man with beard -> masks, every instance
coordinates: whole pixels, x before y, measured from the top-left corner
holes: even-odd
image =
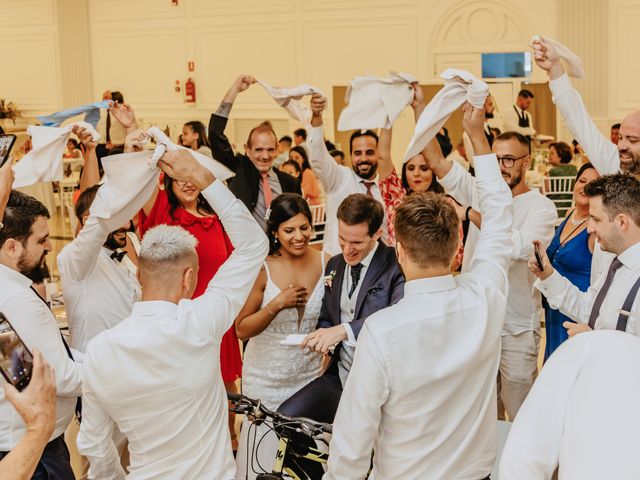
[[[605,175],[626,172],[636,175],[640,175],[640,109],[626,116],[620,125],[617,145],[601,133],[587,111],[580,95],[573,87],[561,63],[556,48],[540,39],[533,42],[534,58],[538,66],[548,72],[550,89],[553,95],[553,101],[558,108],[567,125],[600,175]],[[591,272],[591,284],[605,273],[614,256],[603,252],[598,241],[594,248]]]
[[[505,410],[510,420],[514,418],[536,378],[541,310],[541,296],[532,288],[535,278],[527,268],[527,262],[533,253],[533,240],[540,240],[542,249],[547,247],[553,237],[557,213],[554,204],[537,190],[530,190],[525,181],[525,174],[530,164],[530,145],[526,137],[516,132],[505,132],[495,139],[492,150],[496,154],[503,179],[509,185],[513,198],[513,231],[511,236],[512,252],[508,271],[509,291],[505,321],[501,336],[502,340],[500,366],[498,378],[498,416],[503,419]],[[431,163],[431,168],[445,190],[463,206],[458,209],[463,220],[468,220],[472,223],[465,246],[462,273],[468,272],[472,262],[482,221],[478,206],[475,179],[458,164],[441,160]]]
[[[307,139],[311,153],[309,159],[312,169],[324,187],[326,195],[326,222],[323,246],[324,251],[332,255],[338,255],[341,251],[338,241],[338,220],[336,215],[338,207],[347,196],[356,193],[366,193],[386,207],[379,188],[377,172],[378,164],[378,135],[371,130],[361,131],[355,131],[350,137],[350,150],[352,167],[338,165],[330,154],[325,145],[322,115],[322,111],[326,108],[327,99],[318,93],[312,96],[311,105],[313,113]],[[388,232],[386,214],[383,223],[383,229],[382,240],[386,243]]]
[[[615,256],[606,274],[601,275],[599,279],[590,286],[587,292],[582,292],[554,270],[545,252],[541,248],[543,271],[534,265],[536,260],[529,259],[529,268],[539,278],[534,285],[542,292],[552,308],[558,309],[577,323],[565,322],[569,335],[592,330],[604,329],[625,331],[640,337],[640,302],[636,301],[640,279],[640,180],[628,174],[616,174],[598,178],[585,186],[584,192],[589,198],[589,217],[588,232],[594,233],[603,251],[608,252]]]
[[[64,247],[58,256],[57,260],[68,318],[71,346],[84,353],[87,344],[95,335],[116,325],[130,314],[133,303],[140,299],[140,289],[135,270],[130,269],[123,260],[125,253],[118,251],[126,246],[126,234],[130,227],[130,221],[114,232],[109,232],[98,218],[88,212],[101,185],[95,185],[83,191],[76,204],[76,215],[81,229],[75,239]]]
[[[32,282],[42,280],[46,254],[51,250],[48,225],[49,212],[41,202],[18,191],[12,191],[7,202],[0,230],[0,310],[8,319],[29,350],[38,349],[54,370],[57,392],[57,408],[55,428],[35,470],[34,478],[75,479],[70,465],[69,454],[63,435],[73,417],[77,399],[81,394],[81,377],[80,366],[73,361],[72,353],[62,338],[53,314],[44,301],[32,288]],[[4,396],[0,393],[0,459],[15,447],[26,431],[25,423]]]

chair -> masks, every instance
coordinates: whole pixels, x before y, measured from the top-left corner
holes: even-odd
[[[314,230],[314,236],[310,244],[319,244],[323,242],[324,230],[326,219],[325,204],[317,205],[310,206],[311,211]]]
[[[563,219],[567,213],[574,205],[573,194],[573,190],[575,182],[575,177],[571,176],[560,176],[558,177],[549,177],[545,178],[542,187],[542,193],[548,198],[553,201],[557,209],[559,219]]]

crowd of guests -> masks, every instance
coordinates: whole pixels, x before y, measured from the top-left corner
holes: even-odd
[[[228,413],[226,392],[241,392],[282,413],[334,424],[326,470],[316,462],[300,463],[311,478],[342,479],[366,478],[371,468],[376,478],[489,478],[496,458],[496,419],[514,421],[501,462],[501,478],[581,478],[635,478],[640,466],[631,449],[639,421],[615,405],[640,399],[640,384],[633,374],[633,360],[640,358],[638,293],[640,281],[640,111],[628,115],[609,140],[598,132],[562,67],[554,47],[541,40],[534,43],[534,60],[548,73],[555,103],[591,162],[575,168],[568,143],[551,143],[549,160],[558,176],[575,176],[571,207],[560,221],[555,204],[524,180],[532,161],[530,140],[517,130],[498,133],[486,127],[494,107],[490,96],[481,109],[464,104],[463,137],[454,148],[445,128],[420,153],[405,161],[399,175],[391,158],[392,129],[353,131],[349,141],[349,159],[326,140],[322,117],[328,101],[320,92],[310,96],[311,119],[307,127],[279,139],[269,121],[253,127],[241,154],[224,133],[234,102],[257,81],[243,74],[229,88],[207,126],[197,121],[185,123],[178,143],[185,148],[165,151],[157,164],[162,173],[141,210],[103,217],[93,208],[107,196],[99,174],[111,155],[143,152],[150,136],[138,127],[134,111],[117,91],[106,117],[107,132],[116,122],[121,135],[98,145],[82,127],[73,127],[84,164],[75,210],[79,229],[57,257],[70,333],[68,346],[41,291],[50,244],[47,209],[36,199],[12,189],[12,160],[0,169],[0,309],[34,356],[31,383],[21,392],[6,384],[0,403],[0,477],[74,479],[63,434],[75,415],[82,419],[77,440],[86,479],[139,478],[257,478],[256,464],[270,472],[276,459],[278,435],[265,423],[253,427],[245,418],[237,440],[234,416]],[[310,245],[314,235],[312,207],[325,204],[326,218],[322,251]],[[224,182],[190,152],[213,158],[235,175]],[[412,108],[417,120],[428,105],[418,85],[414,83]],[[545,321],[545,366],[537,377],[542,315]]]

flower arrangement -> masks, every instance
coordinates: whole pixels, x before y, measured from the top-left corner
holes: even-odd
[[[15,123],[15,119],[21,115],[21,113],[14,102],[8,101],[0,97],[0,119],[6,118],[10,119]]]

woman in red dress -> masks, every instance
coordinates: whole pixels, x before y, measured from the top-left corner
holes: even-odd
[[[161,224],[181,226],[188,231],[198,240],[197,251],[199,262],[198,281],[193,298],[200,296],[205,290],[208,284],[219,268],[232,253],[233,247],[217,215],[195,186],[187,182],[175,181],[165,174],[162,183],[163,189],[158,188],[140,213],[139,229],[142,237],[153,226]],[[242,364],[238,339],[233,325],[223,337],[220,348],[220,361],[222,376],[227,391],[236,392],[236,380],[241,377]],[[230,415],[229,424],[235,451],[236,445],[234,423],[235,415]]]

